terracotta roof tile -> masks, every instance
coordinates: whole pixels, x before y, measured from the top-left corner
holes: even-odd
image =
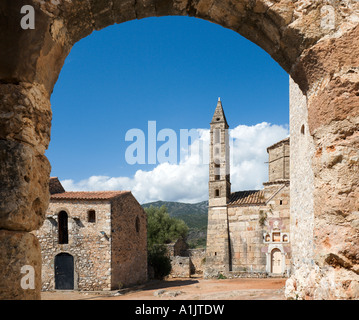
[[[260,205],[265,204],[264,190],[249,190],[247,191],[241,191],[232,193],[229,201],[228,205]]]
[[[72,192],[66,192],[54,194],[51,195],[51,200],[107,200],[112,199],[125,194],[130,193],[130,191],[78,191],[74,191]]]

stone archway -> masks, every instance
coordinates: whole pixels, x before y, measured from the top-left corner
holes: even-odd
[[[0,297],[22,299],[40,297],[40,275],[39,246],[36,239],[28,232],[38,229],[43,222],[49,199],[48,184],[50,165],[44,154],[50,139],[51,115],[50,96],[65,59],[73,44],[92,32],[113,24],[148,17],[171,15],[187,15],[207,20],[238,32],[267,51],[290,75],[300,89],[295,89],[305,106],[295,122],[306,124],[313,156],[303,164],[300,171],[291,172],[291,181],[303,182],[298,184],[311,222],[296,214],[293,221],[293,282],[303,282],[301,296],[319,296],[320,283],[309,283],[303,280],[303,273],[315,273],[325,280],[329,272],[335,274],[335,285],[329,289],[326,298],[359,296],[358,264],[359,186],[359,137],[357,133],[359,125],[359,2],[354,0],[311,1],[307,0],[67,0],[46,1],[34,0],[5,0],[0,3],[0,231],[0,276],[3,282],[0,289]],[[21,273],[19,265],[36,264],[36,291],[23,290],[20,286]],[[21,29],[21,7],[26,4],[35,8],[35,29]],[[25,243],[14,251],[10,243]],[[309,257],[304,263],[300,254],[305,251]],[[313,180],[306,178],[308,171]],[[8,261],[17,261],[10,266]],[[292,152],[300,152],[291,147]],[[293,286],[292,292],[298,290]]]

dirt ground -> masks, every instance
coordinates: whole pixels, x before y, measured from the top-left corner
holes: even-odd
[[[42,300],[285,300],[284,293],[284,288],[286,279],[278,278],[256,279],[220,279],[222,280],[205,279],[198,277],[193,277],[189,278],[178,278],[159,281],[150,281],[146,284],[130,288],[115,291],[97,292],[62,291],[46,292],[42,292]]]

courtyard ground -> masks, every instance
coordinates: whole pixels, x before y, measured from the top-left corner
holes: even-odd
[[[200,277],[193,277],[189,278],[177,278],[160,281],[150,281],[146,284],[121,290],[102,292],[55,291],[53,292],[42,292],[42,300],[285,300],[284,293],[284,288],[286,279],[280,278],[254,279],[204,279]]]

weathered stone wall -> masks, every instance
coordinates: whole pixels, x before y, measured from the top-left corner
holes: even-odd
[[[267,149],[268,153],[268,159],[269,183],[277,180],[284,180],[290,178],[290,156],[289,139],[281,142],[275,145],[274,145]]]
[[[47,214],[47,219],[39,230],[34,232],[40,242],[43,262],[42,279],[42,290],[55,290],[54,260],[57,254],[64,252],[71,254],[74,258],[75,277],[74,290],[109,290],[140,283],[147,280],[147,222],[145,213],[132,194],[125,194],[120,197],[109,200],[51,200]],[[66,211],[68,215],[68,244],[58,244],[58,215],[59,211]],[[94,210],[96,214],[96,222],[88,222],[88,210]]]
[[[307,277],[307,272],[312,268],[314,263],[313,248],[314,244],[313,240],[314,216],[314,201],[313,197],[314,185],[314,176],[312,168],[312,160],[314,153],[314,143],[309,131],[308,120],[307,99],[291,78],[290,81],[290,135],[291,153],[290,157],[291,175],[291,207],[290,207],[291,221],[292,271],[293,276],[288,283],[289,285],[294,278],[300,276],[299,268],[306,273],[301,276]],[[292,292],[291,295],[296,296],[298,292]]]
[[[190,259],[189,257],[177,256],[172,256],[171,258],[170,256],[172,270],[171,268],[171,271],[170,276],[174,278],[188,278],[191,276],[190,263]]]
[[[207,278],[216,277],[219,273],[223,274],[229,272],[229,264],[230,260],[229,243],[228,216],[227,207],[216,207],[212,208],[209,208],[208,213],[207,243],[206,248],[206,264],[205,268],[204,277]]]
[[[111,266],[112,276],[112,289],[116,289],[123,285],[126,286],[142,283],[147,280],[147,217],[145,212],[132,194],[127,194],[113,201],[112,208],[112,219],[111,223],[112,237],[112,246],[111,250],[112,262]]]
[[[175,241],[176,242],[170,243],[165,245],[167,249],[167,252],[168,256],[188,256],[188,245],[184,239],[182,238],[180,238]]]
[[[206,249],[189,249],[188,252],[191,264],[191,274],[203,274],[206,260]]]
[[[249,207],[229,207],[228,212],[231,250],[232,252],[232,270],[235,272],[265,272],[266,261],[265,256],[261,251],[263,243],[263,228],[259,223],[260,215],[260,211],[267,212],[266,207],[251,206]]]
[[[293,257],[293,276],[288,280],[286,294],[288,298],[297,299],[336,299],[359,298],[359,290],[357,270],[358,238],[358,232],[356,228],[358,217],[355,196],[356,184],[353,180],[357,170],[358,149],[355,142],[356,137],[354,128],[358,121],[349,117],[342,121],[334,121],[331,126],[315,130],[314,137],[309,131],[307,99],[292,80],[290,84],[291,132],[291,147],[296,151],[291,153],[291,173],[296,179],[292,180],[291,205],[291,221]],[[339,111],[336,116],[338,119],[343,116]],[[317,214],[324,209],[326,214]],[[314,204],[320,202],[320,208]],[[313,122],[319,120],[311,118]]]
[[[188,249],[188,245],[184,239],[180,238],[175,242],[166,245],[168,258],[170,256],[172,269],[170,275],[172,277],[188,277],[192,274],[202,274],[204,269],[206,254],[206,249]],[[182,260],[181,258],[187,258]],[[189,270],[186,269],[189,267]]]
[[[289,208],[290,204],[289,197],[289,186],[276,185],[276,190],[274,190],[275,196],[269,200],[268,204],[263,206],[251,205],[253,206],[229,206],[228,213],[232,263],[231,264],[233,273],[258,273],[271,274],[271,251],[277,248],[282,252],[283,258],[283,275],[287,275],[287,271],[290,265],[291,252],[290,247],[290,225]],[[278,232],[281,236],[280,240],[274,237]],[[287,235],[286,241],[283,241],[283,235]]]
[[[39,242],[35,236],[30,233],[22,231],[14,231],[0,230],[0,261],[3,264],[0,269],[0,300],[8,300],[17,299],[28,300],[39,299],[40,296],[39,291],[41,288],[41,251]],[[33,270],[22,269],[29,266],[33,268]],[[10,291],[8,287],[9,282],[13,284]],[[8,264],[4,264],[7,260]]]

